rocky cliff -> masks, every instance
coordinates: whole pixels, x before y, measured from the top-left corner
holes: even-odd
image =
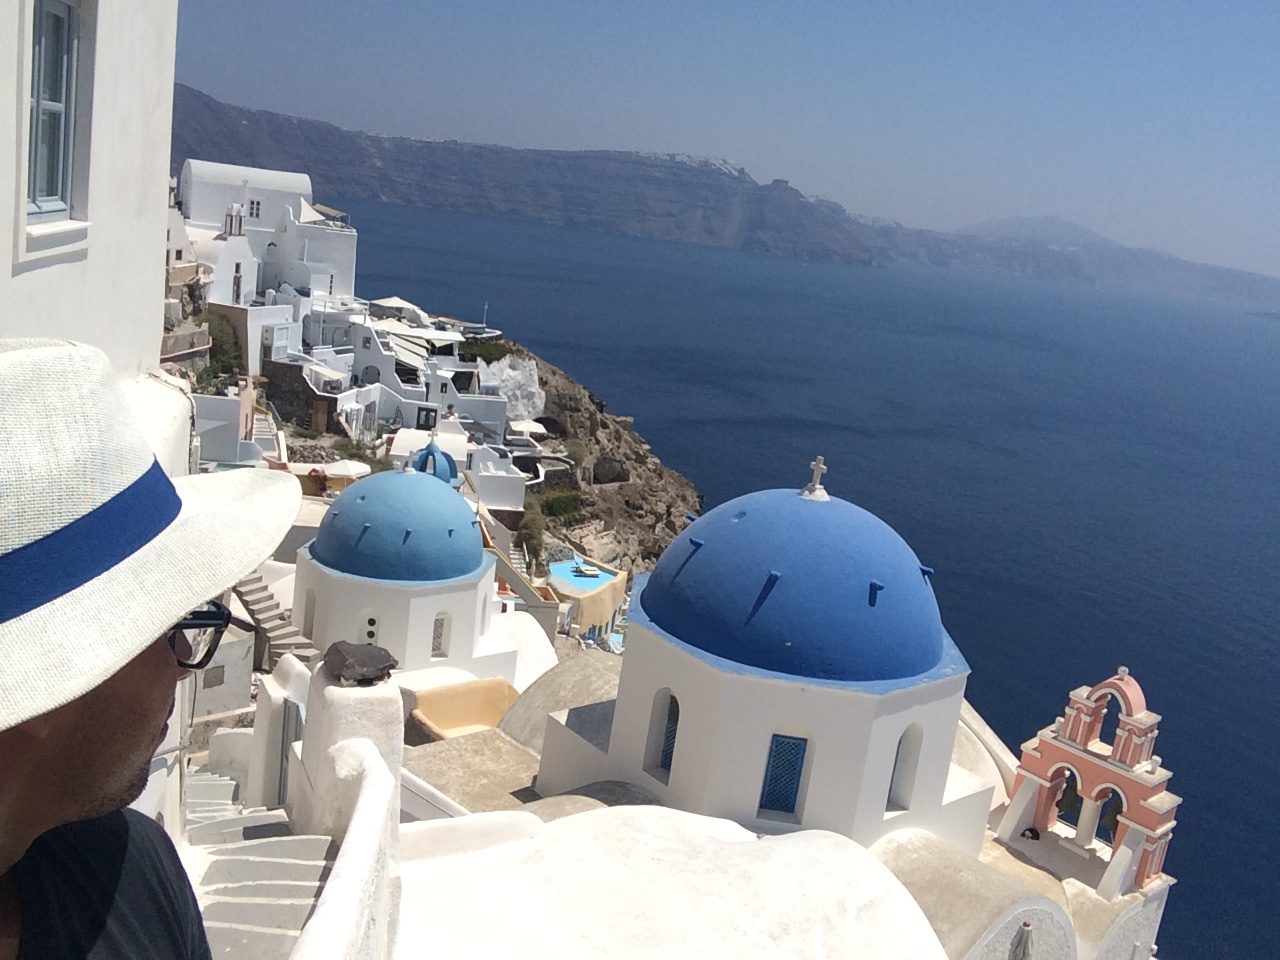
[[[566,496],[577,499],[578,506],[561,515],[551,514],[544,519],[550,536],[582,546],[598,559],[634,572],[651,569],[656,559],[687,522],[686,515],[701,508],[701,496],[686,477],[663,465],[642,437],[635,432],[631,419],[606,412],[603,402],[559,368],[513,344],[515,356],[530,358],[537,363],[538,382],[545,396],[544,418],[561,437],[543,444],[550,451],[560,451],[575,462],[547,492],[546,497]]]
[[[805,196],[783,179],[760,185],[742,167],[720,160],[614,151],[553,151],[369,135],[319,121],[229,105],[183,85],[175,86],[171,164],[175,175],[188,157],[309,173],[318,199],[363,199],[488,215],[519,216],[549,223],[621,232],[651,238],[765,252],[808,260],[867,265],[910,263],[1038,277],[1179,296],[1201,296],[1252,309],[1280,308],[1280,279],[1190,263],[1167,255],[1106,242],[1052,242],[1008,231],[978,231],[978,235],[939,233],[849,214],[839,203]]]

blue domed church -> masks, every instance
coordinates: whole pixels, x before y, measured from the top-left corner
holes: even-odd
[[[827,495],[818,460],[813,482],[802,490],[764,490],[729,501],[694,521],[664,552],[652,573],[635,579],[624,660],[616,700],[548,723],[537,788],[544,796],[597,780],[619,780],[644,786],[665,805],[734,820],[766,833],[812,827],[838,832],[868,846],[890,831],[916,825],[971,853],[981,844],[993,788],[953,761],[968,666],[943,625],[931,583],[932,572],[889,525],[852,503]]]
[[[475,510],[454,488],[447,463],[437,457],[433,471],[380,472],[355,482],[336,499],[321,523],[314,540],[298,551],[294,588],[294,621],[320,651],[337,641],[379,644],[399,660],[401,684],[423,683],[464,682],[469,679],[503,677],[520,691],[556,662],[541,626],[527,613],[508,608],[496,590],[495,557],[485,549]]]

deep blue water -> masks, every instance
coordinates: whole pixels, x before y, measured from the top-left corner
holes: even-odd
[[[931,564],[944,620],[973,668],[967,695],[1013,749],[1061,712],[1070,689],[1102,679],[1123,662],[1145,686],[1150,708],[1164,716],[1157,751],[1174,774],[1171,788],[1185,799],[1165,869],[1178,878],[1163,927],[1161,957],[1274,957],[1280,940],[1269,900],[1280,841],[1267,816],[1273,780],[1280,553],[1280,322],[1194,304],[1173,304],[1033,283],[918,270],[824,266],[527,223],[350,202],[360,239],[358,290],[365,297],[399,294],[435,312],[478,320],[488,300],[489,320],[590,387],[615,412],[631,415],[659,456],[698,485],[710,506],[752,489],[804,485],[815,453],[828,458],[827,488],[881,515]]]

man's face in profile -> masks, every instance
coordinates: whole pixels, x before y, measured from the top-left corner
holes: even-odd
[[[70,703],[18,725],[13,732],[25,738],[31,756],[42,758],[34,774],[38,789],[32,793],[45,793],[74,805],[76,819],[94,817],[128,805],[139,797],[147,784],[153,755],[166,734],[166,720],[173,710],[176,684],[187,672],[178,666],[166,637],[161,637],[106,681]],[[92,641],[86,643],[86,655],[91,655]]]

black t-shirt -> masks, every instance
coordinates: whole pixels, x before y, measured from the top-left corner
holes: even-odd
[[[59,827],[40,836],[14,868],[23,911],[18,960],[210,960],[210,951],[197,901],[173,844],[160,826],[137,811],[125,810]]]

